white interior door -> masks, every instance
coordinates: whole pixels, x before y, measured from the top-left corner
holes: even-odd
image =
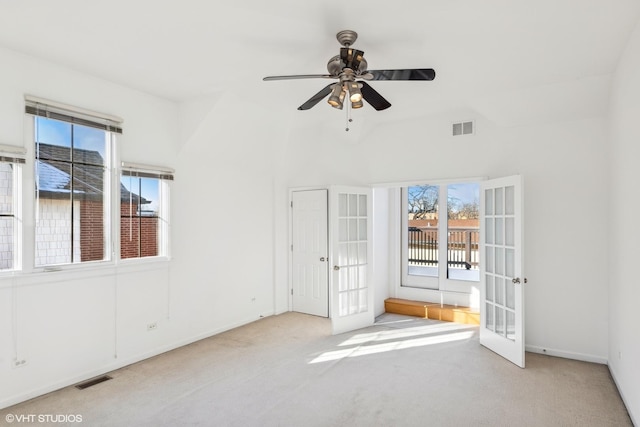
[[[371,219],[372,209],[372,193],[369,188],[341,187],[330,187],[329,219],[330,229],[330,259],[331,273],[330,278],[332,331],[336,334],[368,326],[374,323],[373,290],[371,283],[371,265],[372,253],[371,249],[372,225]]]
[[[525,281],[523,277],[522,180],[520,176],[512,176],[483,182],[481,186],[481,210],[480,221],[481,257],[480,310],[481,314],[480,343],[524,369],[525,363],[524,338],[524,297],[523,286]]]
[[[328,239],[327,226],[328,222],[327,201],[327,190],[313,190],[311,191],[296,191],[292,193],[292,309],[295,311],[324,317],[328,317],[328,307],[329,303],[328,292]]]

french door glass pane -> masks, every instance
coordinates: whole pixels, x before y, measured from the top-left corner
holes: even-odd
[[[504,244],[504,223],[503,218],[496,218],[495,221],[495,244],[500,245]]]
[[[358,210],[358,215],[362,217],[366,217],[367,215],[367,203],[366,196],[364,195],[359,195]]]
[[[505,250],[505,261],[506,267],[505,276],[509,278],[513,278],[514,276],[515,261],[514,256],[514,249],[508,248],[506,249]]]
[[[485,267],[487,272],[489,273],[493,273],[495,272],[494,265],[494,248],[490,246],[486,246],[485,256],[486,258],[485,263]]]
[[[504,305],[504,279],[497,277],[495,279],[495,301],[497,304]]]
[[[491,274],[486,274],[485,277],[486,296],[486,300],[492,302],[494,301],[494,278]]]
[[[504,249],[500,247],[496,247],[495,250],[495,273],[499,275],[504,275]]]
[[[506,288],[506,304],[507,308],[514,309],[515,309],[515,284],[513,284],[511,280],[507,279],[505,284]]]
[[[507,310],[506,313],[507,322],[506,329],[506,336],[508,339],[515,340],[515,313],[511,311]]]
[[[350,216],[354,217],[358,215],[358,195],[356,194],[349,194],[348,197],[349,198],[348,207],[349,216]]]
[[[496,188],[495,191],[495,214],[498,215],[503,215],[504,197],[504,193],[502,188]]]
[[[348,222],[348,240],[351,241],[357,241],[357,219],[349,219]]]
[[[338,237],[340,242],[345,242],[349,240],[348,237],[348,230],[347,219],[343,218],[339,219],[339,235]]]
[[[357,244],[359,245],[358,255],[358,264],[362,265],[367,263],[367,246],[366,242],[361,242]]]
[[[339,243],[338,250],[338,265],[347,265],[348,263],[348,243]]]
[[[358,263],[358,243],[348,243],[348,258],[346,263],[342,264],[343,265],[357,265]]]
[[[489,244],[493,244],[494,242],[494,219],[492,218],[487,218],[485,219],[486,229],[486,243]]]
[[[485,205],[484,207],[486,216],[487,215],[493,215],[494,210],[493,209],[494,204],[493,189],[486,189],[485,192]]]
[[[501,335],[505,335],[505,310],[502,308],[496,305],[495,310],[495,331],[496,333]]]
[[[510,217],[506,217],[508,218],[505,218],[505,245],[508,246],[514,246],[515,244],[515,227],[514,218]]]
[[[490,303],[487,302],[486,304],[485,323],[485,327],[490,330],[495,331],[494,312],[494,305]]]
[[[515,188],[512,186],[507,186],[509,187],[505,187],[505,214],[508,215],[513,215],[515,211]]]
[[[341,217],[347,217],[347,195],[342,193],[338,195],[339,214],[337,214]]]

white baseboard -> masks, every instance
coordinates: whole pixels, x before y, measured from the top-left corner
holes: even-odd
[[[526,345],[525,350],[529,352],[541,354],[545,354],[551,356],[582,361],[601,364],[608,364],[608,360],[607,357],[571,352],[560,350],[547,348],[536,346]]]
[[[623,390],[620,387],[615,372],[611,369],[611,365],[609,365],[609,371],[624,404],[627,409],[627,412],[634,426],[640,426],[637,419],[634,418],[634,414],[632,414],[629,410],[630,406],[628,401],[625,397]]]
[[[219,334],[226,331],[251,323],[265,317],[274,315],[273,311],[269,311],[262,314],[257,318],[253,317],[229,324],[219,328],[181,340],[171,344],[159,347],[153,350],[134,356],[123,359],[115,359],[114,362],[97,369],[89,371],[34,389],[28,391],[4,400],[0,400],[0,409],[4,409],[11,406],[18,404],[30,399],[46,394],[113,371],[167,352]]]

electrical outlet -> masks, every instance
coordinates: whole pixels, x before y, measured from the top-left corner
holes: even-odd
[[[147,331],[149,331],[156,330],[158,326],[156,321],[152,323],[149,323],[147,326]]]
[[[27,363],[27,361],[23,359],[21,360],[14,360],[13,363],[13,367],[16,368],[25,366]]]

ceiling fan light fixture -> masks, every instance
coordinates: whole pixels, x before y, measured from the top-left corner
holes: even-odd
[[[348,88],[350,95],[350,101],[353,103],[361,102],[362,100],[362,94],[360,90],[360,84],[356,82],[352,82],[348,83]]]
[[[340,84],[336,84],[333,88],[330,96],[327,102],[333,107],[339,109],[343,109],[343,102],[346,94],[344,90]]]
[[[363,102],[361,99],[360,101],[352,102],[351,107],[352,105],[352,109],[356,109],[364,107],[363,106]]]

